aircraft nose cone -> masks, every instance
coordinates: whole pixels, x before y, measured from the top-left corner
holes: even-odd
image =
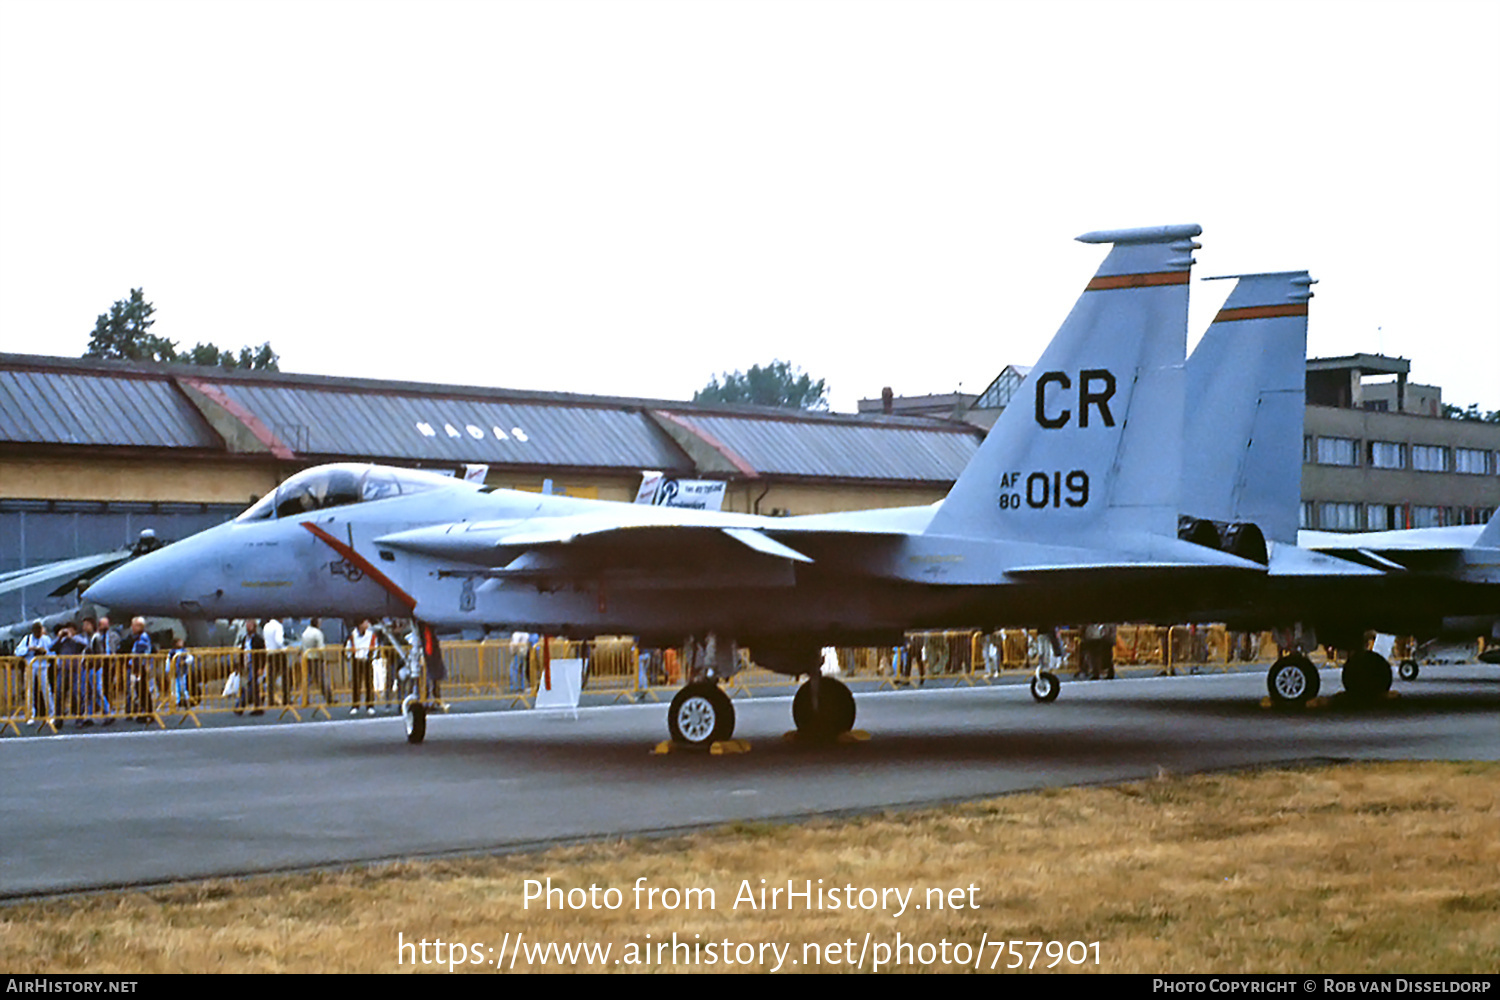
[[[83,595],[85,600],[117,610],[127,610],[133,613],[176,614],[178,609],[178,586],[180,577],[162,557],[165,553],[151,553],[128,562],[103,576],[86,589]]]
[[[134,606],[134,600],[143,593],[141,572],[137,561],[122,565],[106,574],[87,588],[83,594],[84,600],[112,608]]]

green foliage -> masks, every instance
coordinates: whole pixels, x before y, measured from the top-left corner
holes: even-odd
[[[179,356],[178,360],[195,365],[228,369],[263,370],[278,371],[279,358],[267,341],[258,348],[243,347],[237,355],[227,350],[223,350],[210,343],[198,343],[189,351]]]
[[[746,372],[723,373],[722,378],[714,377],[707,386],[694,394],[693,402],[750,404],[809,410],[826,410],[828,406],[826,381],[821,379],[815,381],[806,373],[792,367],[788,362],[776,360],[765,366],[755,365]]]
[[[199,342],[190,350],[181,353],[174,341],[149,333],[153,323],[154,305],[144,300],[143,289],[131,289],[130,299],[116,301],[108,313],[99,315],[84,357],[139,361],[176,362],[205,367],[279,371],[279,357],[267,341],[257,348],[242,347],[237,355],[210,343]]]
[[[170,362],[176,359],[176,345],[171,341],[148,332],[153,323],[154,306],[144,300],[142,289],[131,289],[129,300],[116,300],[108,313],[99,315],[84,357]]]
[[[1500,423],[1500,410],[1481,413],[1477,404],[1471,404],[1465,409],[1452,404],[1443,404],[1442,413],[1443,418],[1479,422]]]

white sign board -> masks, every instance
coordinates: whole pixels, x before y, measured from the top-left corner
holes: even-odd
[[[565,709],[574,710],[578,707],[581,690],[583,660],[579,658],[551,659],[549,669],[543,671],[538,687],[534,707],[538,709]]]
[[[643,480],[634,503],[715,511],[721,510],[726,486],[725,481],[713,480],[688,480],[667,476],[662,472],[649,471],[643,473]]]

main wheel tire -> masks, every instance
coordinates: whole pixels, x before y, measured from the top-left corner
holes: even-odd
[[[1030,680],[1030,691],[1033,698],[1039,703],[1049,703],[1056,700],[1060,692],[1060,681],[1055,674],[1048,671],[1040,671]]]
[[[1392,674],[1390,664],[1383,656],[1370,650],[1356,650],[1351,652],[1343,667],[1342,680],[1344,689],[1350,697],[1363,700],[1370,700],[1384,696],[1391,688]]]
[[[799,733],[810,738],[821,740],[834,739],[852,729],[856,716],[856,705],[850,688],[834,678],[822,677],[818,681],[818,707],[814,707],[811,681],[803,683],[795,693],[792,708],[793,721]]]
[[[1273,701],[1278,704],[1303,704],[1317,696],[1320,688],[1320,676],[1315,666],[1304,655],[1294,654],[1281,657],[1271,667],[1267,676],[1268,691]]]
[[[717,741],[726,740],[732,736],[735,723],[735,712],[729,697],[713,682],[698,682],[686,686],[677,693],[669,707],[668,726],[672,741],[696,747],[706,747]]]
[[[402,705],[402,712],[406,728],[407,741],[412,744],[421,744],[425,738],[426,721],[427,711],[426,706],[413,695],[408,695]]]
[[[1401,661],[1399,668],[1399,676],[1404,681],[1411,681],[1416,679],[1419,675],[1419,664],[1414,660],[1408,659]]]

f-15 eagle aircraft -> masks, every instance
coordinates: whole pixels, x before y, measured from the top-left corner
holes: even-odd
[[[1391,664],[1363,644],[1368,629],[1434,638],[1492,634],[1500,617],[1500,515],[1485,529],[1475,526],[1348,534],[1298,531],[1301,456],[1305,407],[1305,344],[1311,280],[1305,271],[1242,275],[1188,362],[1188,415],[1182,493],[1185,536],[1220,531],[1225,549],[1242,553],[1242,540],[1228,538],[1227,523],[1254,524],[1263,530],[1269,549],[1266,587],[1241,606],[1224,608],[1212,617],[1247,629],[1301,625],[1304,634],[1347,652],[1342,681],[1353,695],[1381,695],[1390,687]],[[1301,702],[1318,694],[1319,674],[1308,658],[1295,650],[1279,658],[1268,671],[1268,690],[1277,702]],[[1415,664],[1402,664],[1407,677]]]
[[[415,471],[360,465],[322,466],[297,473],[233,521],[128,564],[94,584],[87,597],[118,609],[213,618],[296,614],[350,617],[402,615],[434,628],[522,627],[553,635],[636,634],[651,646],[714,633],[720,649],[747,646],[758,665],[806,680],[793,702],[798,731],[823,738],[852,728],[854,697],[842,683],[820,675],[823,645],[894,643],[912,627],[1049,626],[1081,621],[1181,621],[1230,603],[1266,573],[1264,547],[1245,546],[1251,558],[1223,551],[1217,540],[1179,538],[1188,283],[1199,226],[1090,232],[1077,239],[1112,248],[1030,375],[1030,395],[1005,410],[945,500],[934,506],[783,518],[645,506],[498,490]],[[679,741],[703,745],[733,734],[734,708],[715,682],[696,682],[679,691],[669,710],[669,732]],[[416,742],[425,730],[425,708],[410,703],[407,735]],[[1234,538],[1260,536],[1254,525],[1236,525]]]

